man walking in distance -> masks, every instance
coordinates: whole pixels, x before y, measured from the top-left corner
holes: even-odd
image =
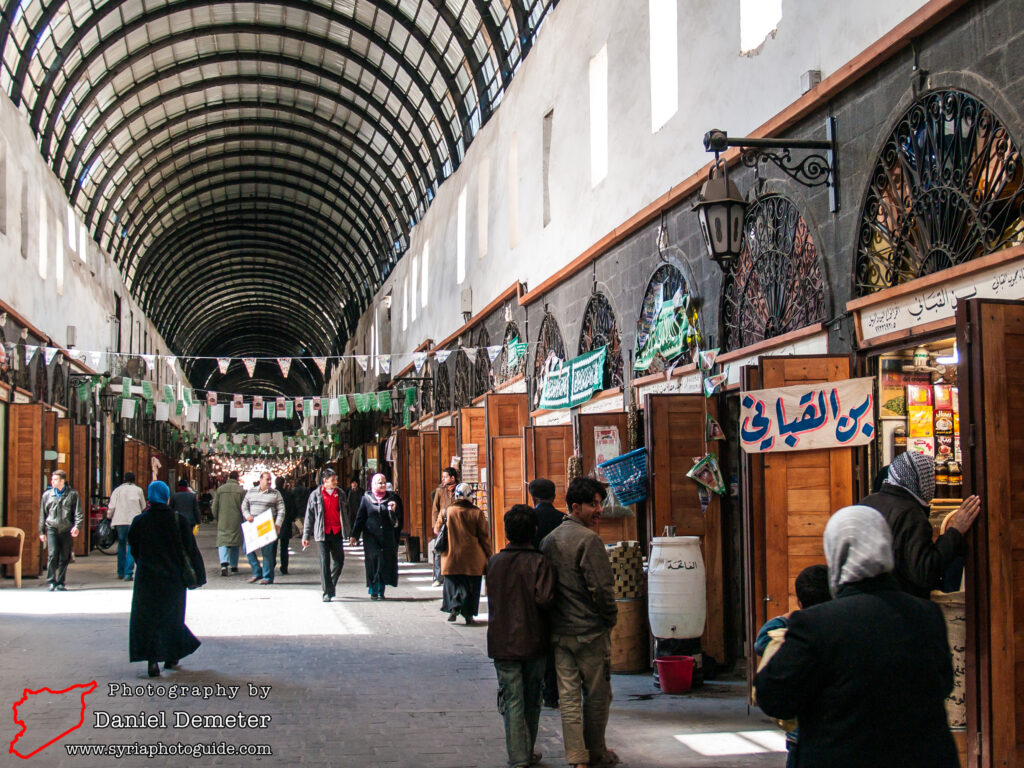
[[[618,764],[618,756],[606,747],[605,734],[612,696],[610,680],[611,632],[617,621],[613,574],[604,544],[595,530],[606,493],[602,484],[591,478],[576,478],[565,493],[570,516],[542,541],[541,549],[556,570],[559,593],[550,615],[566,760],[574,768],[603,767]]]
[[[243,542],[241,527],[242,516],[241,507],[245,492],[239,482],[239,473],[232,470],[227,480],[218,487],[214,495],[212,511],[217,524],[217,544],[222,577],[227,577],[229,565],[232,573],[238,573],[239,549]]]
[[[258,516],[267,511],[274,511],[275,532],[279,535],[284,521],[286,511],[283,497],[276,489],[271,487],[271,472],[265,471],[261,473],[257,487],[248,491],[242,501],[241,512],[247,522],[251,522]],[[274,580],[278,542],[277,539],[261,548],[262,568],[255,552],[247,552],[247,559],[254,574],[248,583],[258,582],[263,585],[273,584]]]
[[[344,513],[342,517],[342,521],[343,533],[346,538],[350,536],[363,495],[363,491],[360,487],[359,482],[357,478],[353,478],[344,499],[345,503]]]
[[[297,515],[294,503],[293,492],[287,489],[285,477],[277,477],[273,485],[281,495],[285,504],[285,517],[279,533],[278,546],[280,554],[280,572],[283,576],[288,574],[289,556],[289,543],[293,533],[293,525]]]
[[[127,538],[129,528],[134,518],[144,510],[146,505],[145,495],[142,489],[134,483],[135,477],[132,472],[125,472],[123,483],[113,490],[108,503],[107,516],[117,536],[118,543],[117,554],[117,577],[126,581],[133,581],[134,561]]]
[[[324,468],[321,477],[321,486],[310,494],[305,512],[302,541],[303,548],[308,547],[311,538],[316,541],[318,547],[321,570],[320,576],[322,589],[323,602],[329,602],[335,597],[337,584],[343,568],[344,562],[342,515],[342,495],[337,488],[338,480],[336,472],[330,468]]]
[[[454,502],[454,491],[459,479],[459,472],[452,467],[446,467],[441,474],[441,484],[435,489],[432,499],[432,508],[433,531],[435,536],[439,533],[444,511]],[[433,558],[433,571],[434,581],[433,586],[442,586],[441,565],[441,555],[434,551]]]
[[[55,470],[51,477],[51,486],[43,494],[41,499],[39,521],[39,538],[48,547],[47,576],[50,591],[66,591],[65,580],[67,567],[71,557],[72,539],[78,535],[85,516],[77,492],[66,484],[66,473],[62,470]]]
[[[540,761],[541,755],[534,750],[541,709],[541,687],[549,641],[546,610],[556,599],[555,573],[548,560],[531,544],[537,525],[537,513],[526,504],[513,505],[503,517],[508,546],[490,558],[487,565],[487,591],[489,602],[489,619],[487,635],[488,656],[493,659],[497,675],[499,710],[504,717],[508,765],[514,768],[532,765]]]
[[[529,484],[529,491],[533,499],[538,521],[537,528],[532,540],[533,546],[539,549],[541,541],[564,521],[566,515],[554,507],[556,489],[555,484],[547,478],[537,478]],[[550,708],[558,708],[559,704],[558,688],[553,649],[549,646],[544,673],[543,692],[544,705]]]

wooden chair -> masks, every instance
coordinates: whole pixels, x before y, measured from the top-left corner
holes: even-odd
[[[14,570],[15,586],[20,589],[22,585],[22,557],[25,534],[22,529],[15,527],[0,527],[0,565],[13,565]]]

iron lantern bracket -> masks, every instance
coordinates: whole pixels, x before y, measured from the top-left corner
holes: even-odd
[[[836,213],[840,207],[839,192],[838,153],[836,139],[836,117],[829,117],[826,122],[826,140],[812,140],[736,137],[730,137],[725,131],[714,129],[705,133],[703,141],[706,151],[718,154],[732,147],[741,149],[741,161],[745,167],[754,168],[771,163],[796,182],[808,187],[828,186],[830,211]],[[793,157],[792,150],[803,150],[811,152],[799,161]]]

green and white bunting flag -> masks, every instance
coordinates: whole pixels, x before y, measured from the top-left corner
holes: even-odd
[[[147,401],[153,401],[153,391],[151,382],[144,380],[141,385],[142,386],[143,396]]]
[[[267,420],[274,420],[277,418],[276,409],[276,403],[267,402],[265,405],[265,412]]]
[[[174,401],[174,396],[173,387],[169,384],[165,384],[163,387],[163,402],[170,403]]]
[[[132,379],[129,377],[123,377],[121,382],[122,386],[122,392],[121,394],[122,398],[126,398],[131,397]]]
[[[544,383],[539,407],[543,409],[558,409],[575,407],[589,400],[603,386],[604,366],[607,348],[603,346],[599,349],[579,356],[547,374]]]
[[[176,404],[175,413],[177,415],[183,415],[186,406],[184,400],[178,400]]]
[[[77,396],[79,400],[84,402],[90,399],[90,386],[88,381],[84,381],[77,386]]]
[[[294,402],[290,399],[285,400],[284,413],[284,418],[289,420],[293,418],[294,412]]]
[[[350,407],[347,395],[340,395],[337,399],[337,401],[339,412],[341,416],[347,415],[350,411]]]

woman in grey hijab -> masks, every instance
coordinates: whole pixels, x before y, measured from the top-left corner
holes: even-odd
[[[929,505],[935,494],[934,464],[931,457],[911,452],[900,454],[889,466],[888,476],[879,491],[864,498],[859,504],[878,510],[885,519],[892,534],[895,577],[904,590],[919,597],[927,598],[932,590],[939,588],[944,574],[956,558],[964,553],[964,536],[976,519],[980,511],[980,499],[976,496],[968,497],[949,521],[946,532],[933,542],[933,530],[929,518]]]
[[[796,765],[835,768],[955,768],[959,762],[946,719],[944,700],[953,687],[953,672],[944,619],[937,605],[904,593],[891,574],[894,560],[891,533],[880,513],[866,506],[851,506],[835,512],[825,529],[824,546],[834,600],[792,614],[784,644],[755,678],[758,702],[765,714],[782,719],[797,717],[801,726]]]

